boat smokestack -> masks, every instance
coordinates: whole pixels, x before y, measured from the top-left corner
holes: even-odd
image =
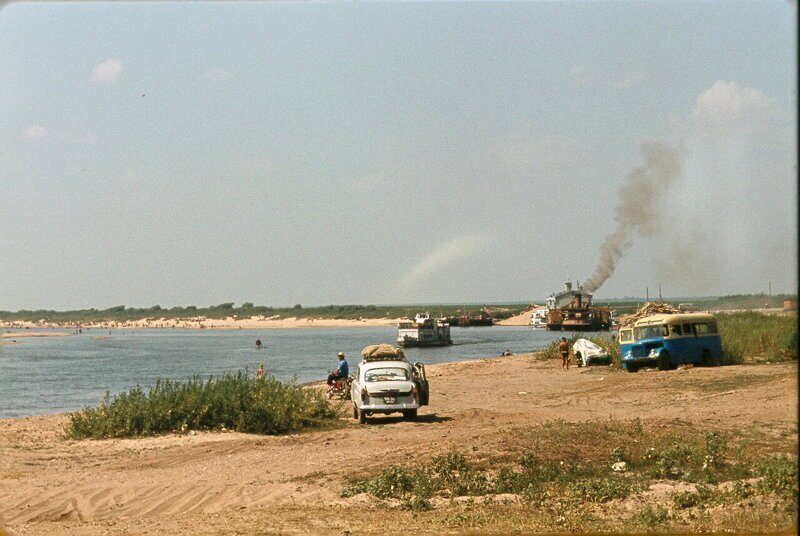
[[[569,292],[572,290],[572,283],[570,282],[566,282],[565,285],[565,289],[568,293]]]

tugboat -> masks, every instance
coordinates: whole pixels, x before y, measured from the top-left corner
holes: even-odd
[[[578,285],[578,291],[573,290],[571,282],[566,282],[565,290],[557,294],[553,294],[547,298],[547,314],[546,329],[550,331],[594,331],[609,330],[611,326],[611,310],[606,307],[597,307],[592,304],[592,295],[584,291],[582,286]]]
[[[413,321],[400,322],[398,325],[398,334],[397,343],[402,347],[433,346],[440,346],[452,344],[450,333],[450,325],[443,319],[432,319],[427,312],[425,313],[416,315]]]

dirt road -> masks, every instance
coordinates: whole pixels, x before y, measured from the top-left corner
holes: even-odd
[[[339,494],[348,476],[373,472],[388,463],[402,463],[444,452],[490,451],[501,446],[506,430],[557,419],[576,421],[599,419],[682,419],[724,430],[756,424],[797,441],[797,363],[713,368],[689,368],[666,372],[646,371],[632,375],[602,367],[561,371],[556,363],[538,361],[532,353],[517,356],[428,367],[431,386],[431,404],[414,424],[395,417],[377,417],[364,426],[348,418],[341,428],[282,437],[253,436],[235,433],[202,433],[127,440],[74,441],[61,438],[68,419],[63,415],[0,420],[0,512],[12,534],[208,533],[273,531],[295,533],[379,532],[386,529],[393,512],[373,507],[363,495],[344,500]],[[350,415],[350,406],[344,406],[343,415]]]

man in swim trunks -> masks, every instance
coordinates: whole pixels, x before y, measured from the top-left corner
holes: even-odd
[[[558,349],[562,357],[562,369],[568,370],[569,366],[569,345],[566,338],[562,336],[562,339],[558,346]]]

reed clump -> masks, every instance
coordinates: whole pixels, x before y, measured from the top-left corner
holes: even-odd
[[[205,379],[195,377],[187,381],[159,380],[156,385],[146,391],[139,386],[112,397],[108,392],[97,407],[88,407],[71,414],[67,435],[73,439],[127,437],[199,430],[224,429],[248,433],[276,435],[324,425],[336,419],[336,414],[319,391],[301,387],[292,382],[282,382],[270,376],[260,379],[249,378],[244,372]]]
[[[730,364],[748,363],[762,361],[789,361],[797,359],[797,343],[798,335],[796,315],[784,315],[764,314],[756,312],[736,312],[716,315],[723,348],[723,362]]]

